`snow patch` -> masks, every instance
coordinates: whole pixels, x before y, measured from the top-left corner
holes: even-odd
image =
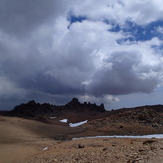
[[[50,117],[50,119],[55,119],[57,117]]]
[[[46,147],[42,150],[44,151],[48,149],[48,147]]]
[[[60,122],[67,123],[68,121],[68,119],[64,119],[60,120]]]
[[[120,136],[122,135],[118,136],[120,135],[108,136],[93,136],[87,137],[73,138],[72,140],[80,139],[91,138],[153,138],[162,139],[163,138],[163,134],[155,134],[153,135],[149,135],[135,136],[124,135]]]
[[[69,126],[72,127],[77,127],[84,124],[88,122],[88,120],[86,120],[81,122],[75,123],[69,123]]]

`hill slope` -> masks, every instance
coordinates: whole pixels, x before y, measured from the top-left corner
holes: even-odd
[[[0,116],[0,163],[24,163],[26,158],[36,153],[41,152],[42,152],[45,147],[53,145],[58,143],[66,139],[70,139],[73,137],[78,137],[88,135],[98,135],[98,133],[96,132],[89,132],[84,129],[80,128],[73,128],[55,125],[47,124],[31,120],[24,119],[15,117]]]
[[[106,155],[109,159],[113,159],[113,163],[119,160],[114,158],[117,157],[121,158],[121,153],[125,161],[127,161],[129,157],[125,155],[125,152],[121,152],[124,145],[129,146],[125,148],[132,153],[137,152],[141,158],[143,152],[146,151],[148,155],[152,159],[156,159],[155,154],[156,152],[161,160],[162,153],[158,150],[162,150],[159,145],[162,141],[157,144],[157,151],[154,151],[155,146],[149,146],[149,150],[147,150],[145,145],[142,152],[142,144],[138,141],[133,144],[138,145],[138,148],[131,144],[132,140],[126,145],[126,140],[118,141],[116,145],[114,139],[110,139],[110,143],[114,145],[108,148],[105,146],[106,144],[105,140],[101,140],[101,144],[98,145],[97,142],[91,141],[89,145],[87,145],[87,141],[77,141],[77,145],[72,141],[62,144],[61,141],[65,140],[69,140],[74,137],[78,137],[102,135],[133,135],[156,134],[163,134],[163,105],[145,106],[134,108],[122,109],[109,111],[105,111],[103,105],[99,106],[95,104],[85,103],[83,104],[79,103],[77,99],[73,99],[70,103],[62,106],[58,106],[46,104],[39,104],[32,101],[26,104],[22,104],[18,106],[13,110],[9,112],[0,112],[4,115],[8,115],[11,117],[5,116],[0,116],[0,162],[15,163],[24,163],[27,157],[36,154],[34,158],[30,162],[38,162],[44,160],[49,161],[49,156],[50,154],[55,162],[57,156],[57,161],[61,158],[65,158],[68,162],[73,158],[81,160],[87,157],[87,161],[91,161],[92,155],[95,151],[98,154],[93,156],[97,160]],[[67,125],[71,122],[79,122],[84,120],[88,120],[88,122],[81,126],[72,128]],[[79,149],[80,143],[84,144],[84,148],[81,155]],[[50,153],[42,151],[47,145],[50,150]],[[67,119],[67,123],[60,122],[61,119]],[[72,152],[73,155],[67,155],[63,152]],[[111,150],[112,155],[108,154],[107,150]],[[57,152],[58,150],[59,154],[55,156],[53,152]],[[116,155],[118,150],[120,155]],[[131,161],[136,159],[131,157]],[[152,157],[150,156],[151,152],[153,153]],[[146,154],[142,157],[145,159]],[[133,150],[129,150],[132,146]]]
[[[125,109],[121,109],[113,111],[108,112],[107,114],[108,115],[103,118],[98,119],[90,121],[82,127],[85,128],[90,129],[92,130],[105,132],[108,135],[134,135],[153,134],[163,134],[163,106],[161,105],[156,105],[154,106],[144,106],[135,108]]]
[[[156,134],[163,133],[163,105],[145,106],[138,107],[134,108],[126,108],[115,110],[109,111],[105,111],[103,103],[99,106],[95,104],[87,103],[80,103],[77,98],[73,98],[70,102],[64,105],[60,106],[53,105],[47,104],[41,104],[34,102],[36,101],[31,101],[26,104],[22,104],[15,107],[12,111],[5,113],[7,115],[12,116],[23,117],[23,118],[35,120],[50,124],[68,127],[72,123],[77,123],[83,121],[88,123],[85,124],[80,127],[86,130],[105,133],[107,135],[133,135],[152,134]]]

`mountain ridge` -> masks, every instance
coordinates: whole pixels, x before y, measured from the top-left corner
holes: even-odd
[[[84,118],[89,118],[99,114],[99,113],[106,112],[106,111],[103,104],[100,105],[92,104],[89,102],[80,103],[77,98],[73,98],[71,101],[64,105],[54,105],[46,103],[43,104],[37,103],[33,100],[26,103],[27,104],[22,104],[15,106],[13,110],[4,113],[7,114],[5,115],[12,116],[22,117],[24,118],[36,120],[41,121],[46,123],[50,123],[53,121],[48,119],[50,118],[48,117],[57,117],[61,119],[64,118],[70,118],[68,119],[72,122],[76,122],[81,121],[86,119]],[[73,118],[72,115],[72,114],[74,114]],[[80,116],[77,115],[81,114],[80,115]]]
[[[21,104],[17,106],[12,110],[3,114],[5,115],[15,117],[19,117],[38,121],[46,123],[51,124],[70,127],[70,123],[78,123],[84,121],[88,121],[80,127],[86,130],[104,133],[107,135],[115,135],[113,134],[122,135],[126,135],[126,134],[130,135],[153,134],[158,134],[163,133],[163,105],[149,105],[141,106],[133,108],[123,108],[115,110],[106,111],[103,104],[100,105],[92,104],[89,102],[80,103],[77,98],[73,98],[71,101],[64,105],[59,106],[57,105],[52,105],[47,103],[41,104],[36,102],[32,100],[25,104]]]

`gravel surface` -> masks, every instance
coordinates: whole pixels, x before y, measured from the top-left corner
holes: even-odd
[[[48,147],[48,149],[32,156],[33,157],[26,161],[28,162],[27,163],[63,163],[162,163],[163,161],[163,139],[148,139],[116,138],[97,138],[93,139],[85,139],[69,141],[63,142],[59,144]]]

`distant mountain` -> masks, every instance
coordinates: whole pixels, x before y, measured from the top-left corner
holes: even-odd
[[[1,112],[0,115],[14,116],[40,121],[46,123],[64,126],[75,126],[78,124],[84,124],[80,127],[86,130],[104,133],[104,134],[109,135],[131,135],[154,134],[163,134],[163,105],[145,106],[138,107],[132,108],[124,108],[110,111],[106,111],[103,104],[100,105],[92,104],[89,102],[80,103],[77,98],[73,98],[70,102],[64,105],[59,106],[46,103],[42,104],[36,103],[35,101],[31,101],[25,104],[18,105],[11,111],[5,112]]]
[[[14,108],[13,110],[8,112],[7,115],[12,116],[16,116],[25,118],[30,119],[36,120],[48,123],[56,123],[56,120],[57,119],[65,119],[65,118],[69,120],[69,122],[77,122],[82,121],[88,119],[92,119],[92,117],[93,117],[99,114],[99,113],[106,112],[106,111],[103,104],[102,104],[99,106],[95,104],[92,104],[89,102],[80,103],[77,98],[73,98],[70,102],[64,105],[59,106],[46,103],[42,104],[37,103],[33,100],[34,101],[29,101],[28,103],[19,105]],[[56,119],[54,120],[55,119],[51,117],[56,117]]]

